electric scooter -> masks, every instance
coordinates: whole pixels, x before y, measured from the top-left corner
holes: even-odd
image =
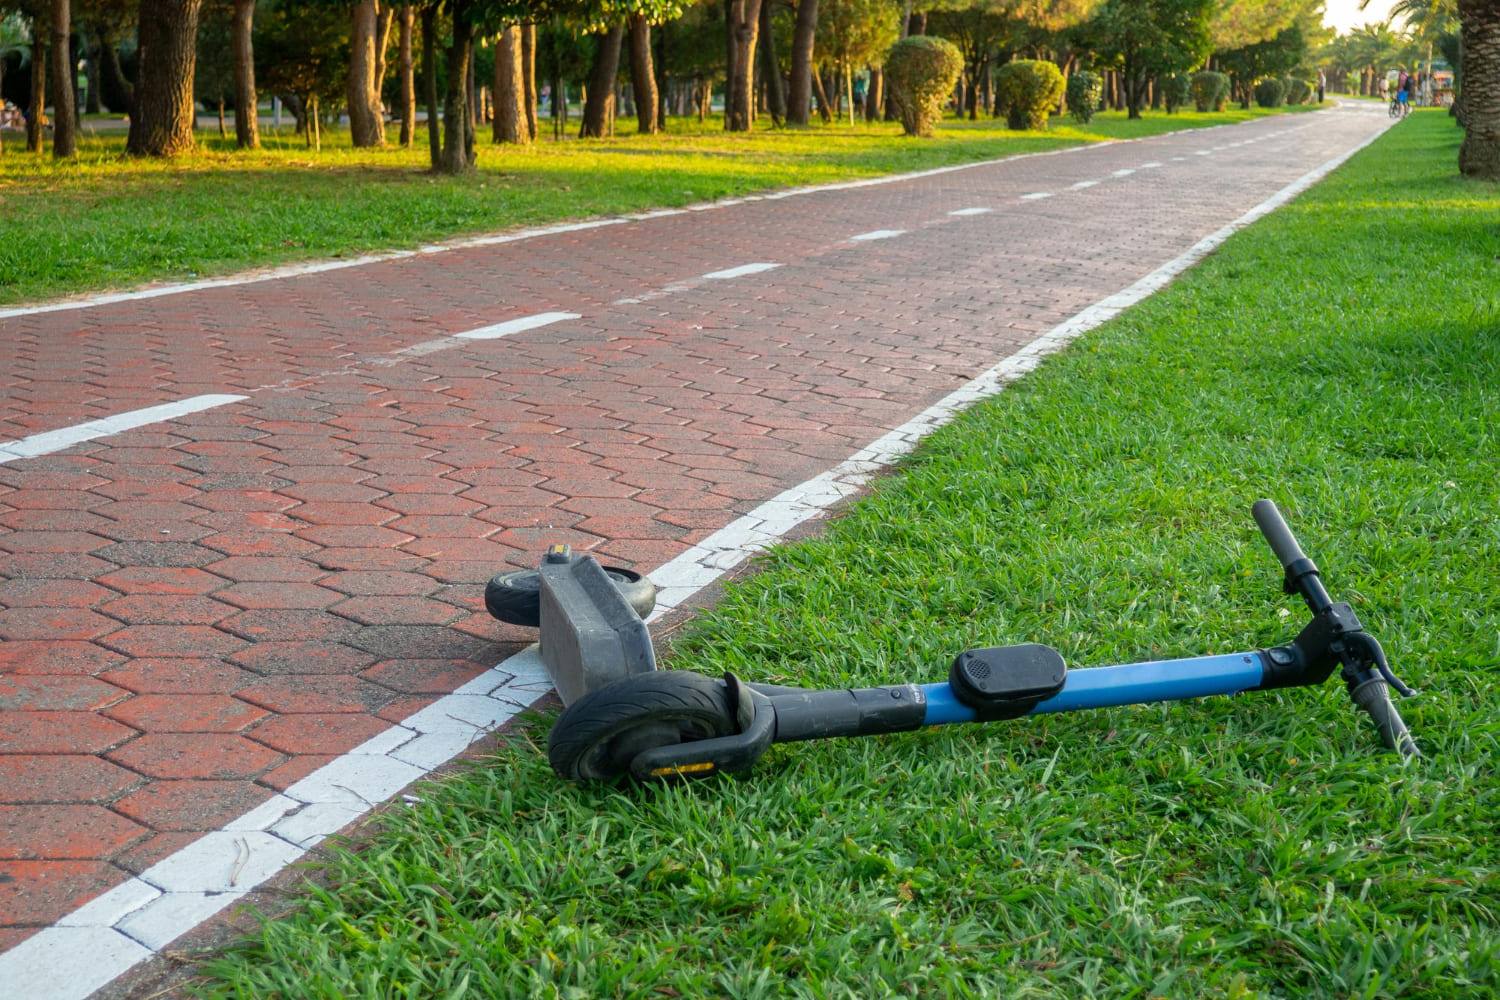
[[[683,670],[658,671],[641,616],[649,612],[654,593],[639,575],[622,582],[620,569],[605,573],[589,556],[575,557],[558,546],[545,557],[535,586],[526,574],[506,574],[511,620],[542,627],[542,657],[566,705],[549,736],[549,760],[558,776],[574,781],[700,777],[749,769],[772,744],[838,737],[873,736],[933,726],[1004,721],[1031,715],[1324,684],[1337,668],[1353,703],[1372,717],[1386,747],[1410,758],[1420,754],[1387,689],[1409,696],[1415,694],[1394,675],[1380,643],[1365,630],[1349,603],[1332,601],[1315,564],[1303,552],[1273,502],[1260,499],[1252,514],[1283,568],[1285,593],[1300,595],[1312,618],[1291,642],[1269,649],[1069,670],[1057,650],[1038,643],[966,650],[956,657],[945,682],[824,690],[745,682],[730,672],[718,679]],[[538,594],[518,618],[516,594]]]

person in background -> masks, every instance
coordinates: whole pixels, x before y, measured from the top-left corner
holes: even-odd
[[[1380,96],[1382,100],[1389,100],[1389,81],[1387,76],[1382,75],[1379,81],[1378,88]]]

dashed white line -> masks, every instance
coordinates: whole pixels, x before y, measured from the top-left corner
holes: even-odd
[[[1136,172],[1134,168],[1121,168],[1112,172],[1110,176],[1117,178],[1122,178],[1130,175]]]
[[[1158,161],[1150,161],[1140,165],[1138,169],[1144,170],[1147,169],[1156,169],[1164,165]]]
[[[1026,201],[1038,200],[1053,197],[1054,192],[1032,192],[1020,196],[1021,200]]]
[[[225,394],[205,394],[122,413],[10,441],[0,441],[0,464],[56,452],[77,444],[242,400],[246,396]]]
[[[1170,161],[1177,162],[1182,162],[1187,160],[1187,157],[1183,156],[1173,156]]]
[[[1204,149],[1194,151],[1195,155],[1202,156],[1206,156],[1211,155],[1212,151]]]
[[[971,207],[948,212],[948,215],[957,217],[974,216],[984,214],[991,213],[994,209],[987,207]]]
[[[560,311],[549,311],[518,318],[452,335],[456,338],[470,340],[482,340],[495,339],[564,321],[580,318],[580,314]]]
[[[1084,180],[1075,183],[1070,186],[1072,190],[1080,190],[1095,186],[1100,183],[1098,180]]]
[[[902,235],[907,231],[901,230],[882,229],[867,232],[849,237],[849,241],[871,241],[887,239]]]
[[[782,266],[778,263],[764,262],[756,262],[707,273],[701,276],[704,280],[726,280],[769,271]]]

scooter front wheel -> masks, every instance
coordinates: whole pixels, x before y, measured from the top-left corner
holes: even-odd
[[[540,624],[540,573],[536,570],[518,570],[497,574],[488,581],[484,596],[486,609],[492,617],[504,622],[534,628]],[[651,581],[635,571],[618,567],[604,567],[605,573],[642,620],[655,608],[656,588]]]
[[[549,760],[555,772],[564,779],[576,781],[613,781],[627,774],[635,757],[644,751],[663,746],[730,735],[737,731],[735,714],[724,682],[688,671],[656,671],[629,676],[583,696],[560,715],[549,736]]]

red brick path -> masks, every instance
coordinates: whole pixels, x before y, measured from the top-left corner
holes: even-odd
[[[1343,110],[1043,156],[870,187],[816,193],[274,281],[1,320],[0,441],[201,393],[245,393],[247,400],[0,467],[0,950],[240,813],[511,653],[529,637],[482,614],[482,581],[502,567],[531,565],[542,543],[561,540],[649,570],[770,495],[826,469],[1065,317],[1136,279],[1379,127],[1378,117]],[[548,309],[583,317],[489,342],[434,339]],[[765,274],[699,282],[698,275],[755,261],[784,265]],[[907,230],[891,239],[851,243],[847,237],[875,229]],[[947,213],[979,205],[994,212],[958,218]]]

